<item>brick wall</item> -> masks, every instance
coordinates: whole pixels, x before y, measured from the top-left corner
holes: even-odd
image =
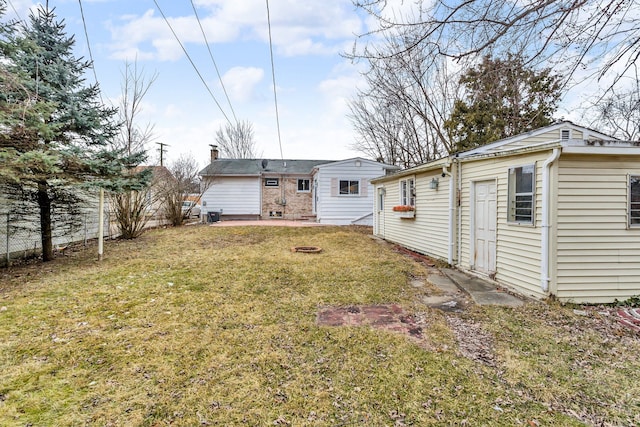
[[[312,192],[298,192],[298,177],[295,178],[280,178],[279,187],[268,187],[264,186],[264,179],[262,182],[262,218],[267,219],[275,217],[269,214],[272,212],[281,212],[283,219],[305,219],[312,215]],[[286,201],[286,206],[278,203],[284,197]],[[309,179],[311,183],[310,177],[304,179]]]

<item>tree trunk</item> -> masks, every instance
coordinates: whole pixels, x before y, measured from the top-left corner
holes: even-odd
[[[50,261],[54,259],[52,241],[51,206],[51,200],[48,193],[48,185],[46,181],[40,181],[38,184],[38,202],[40,213],[40,220],[41,236],[43,261]]]

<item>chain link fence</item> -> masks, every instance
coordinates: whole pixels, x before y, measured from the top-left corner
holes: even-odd
[[[0,267],[11,265],[12,261],[40,256],[42,252],[40,221],[36,206],[30,206],[31,209],[19,209],[20,213],[11,210],[7,201],[0,198]],[[86,246],[89,241],[98,238],[99,224],[99,206],[96,198],[87,198],[81,208],[74,210],[73,214],[59,212],[52,216],[52,242],[55,251],[64,251],[70,244],[82,244]],[[107,239],[118,238],[119,230],[115,215],[109,207],[109,199],[105,197],[103,237]],[[170,224],[170,221],[157,211],[150,212],[144,229],[158,227]]]
[[[40,222],[38,215],[20,215],[7,211],[0,211],[0,266],[8,266],[15,260],[38,256],[42,253]],[[59,217],[52,222],[53,245],[55,250],[62,251],[70,244],[82,244],[86,245],[88,241],[98,237],[98,231],[99,215],[97,206],[87,206],[72,218]],[[107,208],[104,213],[104,238],[116,237],[117,227],[112,222]]]

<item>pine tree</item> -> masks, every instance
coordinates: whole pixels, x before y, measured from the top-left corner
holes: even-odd
[[[53,259],[52,222],[54,212],[72,212],[81,201],[82,190],[97,186],[113,189],[142,185],[138,177],[124,174],[128,166],[139,163],[145,154],[138,152],[131,155],[114,149],[110,143],[118,131],[118,126],[114,119],[117,109],[102,106],[98,84],[87,85],[83,76],[92,64],[73,55],[74,37],[66,35],[64,22],[57,20],[54,11],[45,5],[30,15],[29,23],[17,32],[4,32],[0,46],[1,52],[3,94],[0,98],[0,111],[3,111],[0,134],[0,157],[4,162],[0,170],[0,179],[37,203],[39,213],[43,260],[47,261]],[[22,116],[16,113],[22,105],[27,113]]]
[[[498,140],[551,124],[553,120],[552,115],[556,110],[560,97],[560,79],[548,69],[538,71],[525,67],[523,59],[509,55],[506,59],[494,59],[487,57],[476,67],[469,70],[460,78],[460,83],[464,85],[466,93],[466,100],[457,100],[449,119],[444,123],[452,138],[457,152],[474,148]]]

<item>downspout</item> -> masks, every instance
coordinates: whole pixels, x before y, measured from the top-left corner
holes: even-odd
[[[541,288],[543,292],[548,292],[550,280],[549,273],[550,262],[549,258],[550,226],[550,191],[551,193],[550,172],[551,166],[559,157],[561,153],[561,148],[554,148],[552,153],[543,164],[542,179],[542,213],[541,236]]]
[[[462,183],[462,163],[456,159],[453,160],[457,166],[455,171],[457,175],[457,197],[455,202],[457,206],[457,219],[458,232],[457,257],[457,261],[458,265],[461,265],[462,249],[462,211],[461,207]]]
[[[445,164],[442,169],[442,177],[449,176],[449,204],[448,227],[448,257],[447,261],[450,266],[454,265],[453,264],[454,238],[454,204],[455,184],[455,180],[453,174],[446,167],[451,167],[451,163]]]

